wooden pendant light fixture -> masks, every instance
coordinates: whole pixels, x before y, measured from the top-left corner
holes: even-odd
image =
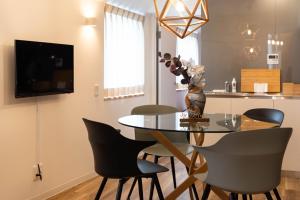
[[[207,0],[154,0],[155,10],[158,21],[161,26],[164,27],[182,39],[189,35],[195,31],[208,22],[208,13]]]

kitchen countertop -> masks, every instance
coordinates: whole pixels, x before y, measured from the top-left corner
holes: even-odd
[[[205,91],[206,97],[217,98],[240,98],[249,99],[247,98],[256,99],[254,98],[259,99],[299,99],[300,101],[300,95],[295,95],[289,94],[289,95],[281,93],[248,93],[238,92],[234,93],[230,92],[212,91]],[[185,88],[179,88],[181,89],[175,89],[177,90],[175,91],[187,93],[187,89]]]
[[[300,99],[300,95],[288,95],[280,93],[245,93],[239,92],[235,93],[227,92],[218,92],[206,91],[205,93],[207,97],[222,98],[246,98],[244,99],[251,98],[257,98],[262,99],[260,98],[269,99]]]

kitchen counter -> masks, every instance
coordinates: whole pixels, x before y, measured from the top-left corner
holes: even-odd
[[[205,113],[220,113],[237,114],[241,114],[250,109],[257,108],[271,108],[278,109],[284,112],[285,117],[283,122],[282,127],[292,127],[294,131],[292,135],[285,154],[284,159],[283,166],[283,170],[300,172],[300,161],[299,163],[300,153],[299,149],[300,143],[300,121],[298,111],[300,107],[300,95],[285,95],[281,93],[265,93],[261,94],[255,93],[234,93],[218,91],[206,91],[205,93],[207,98],[205,108]],[[187,90],[178,90],[176,94],[177,100],[176,105],[179,110],[184,110],[186,109],[184,100]],[[214,144],[223,136],[220,134],[206,134],[204,145],[208,146]]]
[[[247,93],[239,92],[235,93],[229,92],[219,92],[209,91],[205,91],[206,97],[217,98],[242,98],[249,99],[247,98],[256,99],[254,98],[261,99],[300,99],[300,95],[289,95],[281,93]],[[185,95],[187,91],[187,88],[177,89],[177,92],[183,94],[180,96],[185,96]]]
[[[243,93],[239,92],[235,93],[227,92],[215,92],[207,91],[206,93],[205,91],[206,97],[221,98],[253,98],[273,99],[300,99],[300,95],[288,95],[280,93]]]

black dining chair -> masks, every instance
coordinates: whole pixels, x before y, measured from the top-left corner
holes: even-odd
[[[248,194],[257,194],[264,193],[268,200],[273,200],[270,192],[272,189],[277,187],[280,183],[282,162],[286,147],[291,136],[292,132],[292,128],[273,128],[269,129],[256,130],[233,133],[226,135],[222,138],[214,145],[207,147],[195,147],[195,150],[204,156],[207,162],[208,168],[207,173],[194,175],[195,177],[200,179],[207,184],[203,193],[202,200],[208,199],[209,194],[212,186],[222,189],[231,193],[231,199],[238,199],[238,194],[242,194],[243,200],[246,199]]]
[[[268,122],[272,123],[276,123],[280,126],[281,126],[284,119],[284,113],[281,111],[276,109],[266,108],[254,108],[256,109],[251,109],[246,111],[243,115],[247,116],[248,117],[256,120]]]
[[[278,127],[281,127],[282,124],[284,119],[284,113],[281,111],[276,109],[266,108],[254,108],[256,109],[251,109],[246,111],[244,114],[244,115],[248,117],[256,120],[263,121],[267,122],[274,123],[278,124]],[[279,193],[276,187],[275,189],[274,187],[273,191],[275,195],[277,200],[281,200]],[[250,194],[250,199],[252,199],[252,197]]]
[[[144,149],[156,143],[155,142],[149,141],[139,141],[131,140],[121,135],[119,131],[115,129],[111,126],[103,123],[92,121],[87,119],[83,119],[87,129],[89,141],[93,151],[95,171],[103,178],[98,191],[94,200],[99,200],[103,190],[108,179],[119,179],[119,183],[116,195],[117,200],[121,199],[121,195],[124,183],[132,177],[137,178],[138,182],[140,199],[143,199],[142,178],[151,178],[155,185],[160,200],[164,199],[160,184],[158,180],[157,173],[165,172],[169,170],[162,166],[145,160],[137,159],[139,152]]]

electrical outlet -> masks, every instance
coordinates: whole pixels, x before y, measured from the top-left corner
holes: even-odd
[[[41,180],[41,176],[36,176],[40,174],[41,175],[42,175],[43,169],[43,165],[42,163],[38,163],[38,164],[33,165],[33,169],[32,173],[33,181],[36,181]],[[40,171],[39,169],[40,167]]]

